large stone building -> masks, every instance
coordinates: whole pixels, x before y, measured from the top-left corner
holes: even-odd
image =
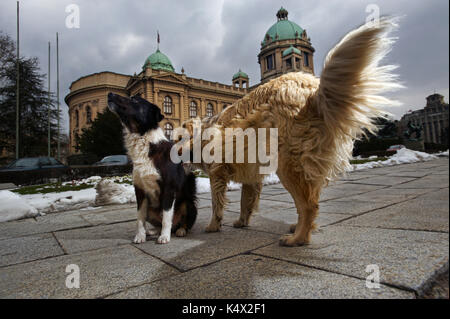
[[[400,123],[402,127],[407,128],[409,123],[422,127],[423,137],[425,143],[432,143],[448,145],[449,115],[449,104],[445,103],[443,95],[438,94],[434,94],[426,97],[426,106],[422,109],[414,111],[410,111],[401,118]]]
[[[141,71],[137,74],[127,75],[107,71],[84,76],[73,82],[70,87],[70,93],[64,98],[69,107],[70,135],[70,150],[74,154],[77,137],[82,133],[82,129],[89,126],[96,116],[107,107],[107,92],[112,92],[125,96],[139,95],[160,107],[165,118],[160,124],[166,135],[170,137],[173,129],[189,118],[196,117],[209,117],[221,111],[227,106],[243,96],[259,84],[249,87],[249,78],[247,74],[240,70],[232,76],[231,85],[205,80],[188,77],[181,68],[181,73],[176,72],[169,58],[158,49],[145,60]],[[294,71],[302,71],[314,74],[313,59],[314,50],[305,30],[293,22],[288,20],[288,12],[282,7],[277,13],[277,22],[268,29],[261,43],[261,49],[258,57],[261,73],[261,84],[282,74]]]

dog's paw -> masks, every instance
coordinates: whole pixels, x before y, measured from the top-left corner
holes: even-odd
[[[239,219],[237,220],[233,223],[233,227],[238,228],[247,227],[248,225],[249,224],[245,223]]]
[[[186,229],[181,227],[182,228],[177,229],[175,233],[176,236],[179,237],[185,237],[187,233]]]
[[[158,235],[160,232],[160,230],[156,229],[147,229],[147,232],[146,230],[147,235],[152,236]]]
[[[170,236],[164,235],[162,235],[158,237],[157,242],[159,244],[166,244],[170,242]]]
[[[308,242],[306,241],[299,240],[295,240],[293,235],[284,235],[280,238],[279,243],[279,245],[282,246],[292,247],[301,246],[308,244]]]
[[[208,225],[205,230],[208,233],[215,232],[219,232],[221,228],[220,224],[217,224],[213,225]]]
[[[144,233],[137,233],[135,237],[133,242],[137,244],[144,243],[146,240],[146,234]]]

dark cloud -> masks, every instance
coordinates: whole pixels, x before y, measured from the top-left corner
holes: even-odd
[[[323,59],[328,51],[345,33],[365,22],[367,4],[378,4],[382,15],[403,15],[397,34],[398,41],[386,62],[400,65],[398,72],[407,89],[392,95],[405,104],[392,111],[398,119],[406,110],[422,108],[425,103],[425,97],[435,91],[441,93],[448,101],[449,89],[449,2],[441,0],[420,1],[401,0],[397,1],[333,0],[235,1],[209,1],[205,0],[175,1],[155,0],[137,1],[115,0],[80,1],[42,0],[38,1],[22,0],[21,5],[21,51],[23,55],[36,56],[40,59],[43,73],[47,72],[47,42],[51,41],[54,50],[56,30],[60,33],[61,93],[63,108],[67,110],[62,98],[69,92],[70,83],[83,75],[108,70],[126,74],[139,73],[146,57],[156,50],[156,31],[159,30],[161,37],[161,50],[169,56],[177,72],[183,67],[188,75],[209,80],[230,83],[232,75],[240,68],[250,75],[251,84],[259,83],[260,77],[257,56],[265,32],[276,21],[275,12],[283,5],[289,12],[289,19],[306,29],[316,50],[315,65],[317,75],[321,73]],[[16,1],[0,1],[0,29],[15,37],[15,11]],[[65,7],[72,3],[79,5],[81,29],[66,29],[65,24],[66,14]],[[53,89],[57,85],[52,81]]]

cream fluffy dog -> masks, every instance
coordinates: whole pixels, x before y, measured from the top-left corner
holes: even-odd
[[[305,73],[288,73],[258,87],[213,118],[203,120],[195,119],[186,122],[182,125],[192,133],[196,124],[203,129],[214,127],[223,132],[227,128],[278,128],[278,168],[276,172],[281,182],[294,199],[298,215],[298,224],[291,226],[292,235],[285,235],[280,240],[280,245],[295,246],[309,243],[312,231],[316,226],[314,221],[318,214],[320,190],[331,180],[350,168],[349,160],[351,159],[354,140],[359,138],[367,132],[375,132],[377,128],[373,122],[374,118],[387,114],[378,107],[398,104],[380,95],[401,87],[392,73],[396,66],[379,66],[380,61],[390,50],[393,40],[388,34],[395,25],[393,18],[382,18],[377,25],[366,24],[348,34],[328,53],[320,79]],[[231,180],[242,184],[241,210],[239,219],[234,223],[235,227],[248,226],[251,214],[257,209],[264,175],[259,174],[260,163],[226,163],[223,159],[221,163],[214,162],[208,164],[204,162],[194,165],[204,170],[210,176],[213,211],[212,217],[206,232],[220,231],[226,197],[227,183]],[[202,148],[213,140],[202,141]],[[249,145],[245,143],[245,156]]]

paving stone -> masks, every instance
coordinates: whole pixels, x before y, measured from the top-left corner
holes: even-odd
[[[369,289],[364,285],[366,281],[281,261],[252,255],[234,257],[208,266],[197,269],[163,280],[133,288],[112,296],[110,298],[182,298],[186,299],[211,298],[245,299],[250,298],[284,298],[288,299],[309,298],[413,298],[413,293],[381,285],[379,289]]]
[[[14,221],[4,222],[0,223],[0,240],[8,238],[19,237],[29,234],[33,234],[35,230],[37,222],[34,218],[25,219]]]
[[[50,214],[43,216],[36,217],[37,222],[35,231],[38,233],[50,232],[81,227],[90,226],[91,224],[80,216],[82,212],[74,213],[58,213]]]
[[[425,195],[423,196],[430,200],[445,201],[449,202],[449,188],[445,188],[437,190],[432,190]]]
[[[129,222],[78,229],[64,231],[54,233],[60,243],[69,254],[113,246],[128,244],[132,243],[134,237],[136,233],[136,221]]]
[[[277,243],[260,249],[253,252],[263,255],[315,267],[337,273],[349,275],[364,279],[368,276],[365,269],[369,265],[378,265],[380,272],[380,279],[382,283],[388,283],[400,287],[406,287],[417,290],[432,276],[434,272],[440,269],[448,262],[449,244],[449,234],[417,231],[393,230],[361,227],[339,226],[324,227],[321,232],[312,235],[312,244],[301,247],[280,247]]]
[[[212,207],[212,202],[210,198],[206,199],[200,198],[198,198],[197,203],[197,207],[198,209],[208,207]]]
[[[333,214],[344,214],[346,217],[354,215],[358,215],[366,212],[386,206],[387,204],[383,202],[375,201],[368,201],[357,200],[354,198],[361,195],[357,195],[352,198],[332,200],[320,203],[319,208],[320,214],[324,213]]]
[[[448,188],[449,186],[449,180],[448,176],[446,177],[439,175],[430,175],[419,179],[399,185],[395,185],[395,188],[417,188],[421,189],[426,188]]]
[[[389,187],[357,195],[346,197],[348,198],[336,199],[339,201],[357,202],[359,201],[366,202],[370,202],[374,204],[381,204],[385,206],[397,203],[411,199],[423,194],[425,194],[436,190],[430,189],[394,189]]]
[[[225,258],[267,245],[277,240],[279,236],[274,234],[254,231],[247,229],[237,229],[232,227],[222,226],[222,231],[215,233],[206,233],[205,229],[208,224],[209,218],[202,218],[203,214],[198,217],[197,222],[187,236],[182,238],[172,236],[170,243],[164,245],[156,244],[156,237],[150,239],[146,242],[135,246],[151,255],[159,258],[181,270],[186,270],[213,262]],[[230,213],[236,218],[238,215],[234,213]],[[230,218],[231,216],[224,215]]]
[[[109,224],[134,220],[136,220],[137,216],[136,208],[128,208],[124,209],[117,209],[109,211],[87,211],[82,214],[82,218],[89,222],[90,224],[94,225]]]
[[[414,199],[371,212],[367,214],[353,218],[343,222],[342,225],[347,225],[384,228],[403,229],[417,230],[440,231],[449,232],[449,213],[448,200],[431,200],[425,195],[418,198]]]
[[[48,214],[47,215],[23,220],[0,223],[0,239],[6,238],[19,237],[27,235],[51,232],[65,229],[69,229],[87,226],[90,226],[90,223],[81,217],[82,211],[73,211],[69,212],[65,212]]]
[[[262,231],[281,235],[289,233],[289,229],[291,224],[297,223],[298,216],[295,208],[283,209],[275,209],[273,210],[264,208],[251,217],[250,224],[247,229],[258,231]],[[351,215],[343,214],[323,213],[321,210],[316,220],[318,226],[323,227],[347,218],[352,216]],[[224,220],[224,224],[228,226],[232,226],[234,221],[238,219],[239,215],[233,216],[229,215]]]
[[[43,234],[39,235],[35,235],[23,237],[0,240],[0,266],[4,266],[27,262],[59,255],[63,255],[64,253],[53,236],[52,234]],[[3,268],[0,272],[3,272]]]
[[[147,255],[135,248],[129,245],[125,246],[108,248],[74,255],[68,255],[2,268],[0,279],[0,298],[96,298],[119,292],[125,289],[177,274],[176,270],[153,257]],[[69,274],[64,271],[69,264],[76,264],[80,270],[80,288],[68,289],[65,285],[66,279]]]
[[[226,194],[226,195],[228,202],[240,202],[241,198],[241,190],[238,190],[234,191],[228,191]]]
[[[197,197],[201,199],[207,199],[211,200],[211,193],[209,192],[207,193],[205,193],[197,194]]]
[[[413,171],[406,171],[394,172],[390,174],[386,175],[388,176],[399,177],[403,177],[420,178],[430,174],[430,172],[428,171],[422,170],[417,170]]]
[[[407,177],[403,177],[391,176],[385,175],[387,176],[379,176],[375,177],[365,180],[361,181],[362,184],[367,185],[378,185],[389,186],[396,185],[404,183],[415,180],[415,178]],[[354,181],[354,183],[358,184],[358,181]]]
[[[378,175],[376,175],[365,173],[354,172],[350,172],[340,178],[339,180],[344,181],[362,181],[368,178],[374,177]]]
[[[345,184],[324,188],[320,196],[320,201],[325,201],[333,199],[344,198],[354,195],[360,194],[379,189],[386,187],[384,186],[371,185],[359,184],[349,183],[345,183]]]
[[[295,207],[295,202],[294,204],[293,200],[285,202],[278,201],[272,200],[266,197],[267,198],[260,199],[259,206],[261,210],[264,207],[272,209],[276,209],[278,210],[280,209],[291,208]],[[233,202],[227,204],[226,209],[230,211],[238,212],[239,214],[240,210],[240,202]],[[289,194],[285,194],[287,195],[286,197],[290,196]]]
[[[271,197],[275,195],[285,194],[289,193],[283,188],[263,187],[263,189],[260,198],[270,200]]]
[[[226,192],[226,196],[228,200],[228,202],[236,202],[240,201],[241,196],[241,192],[240,190],[236,190],[234,191],[228,191]],[[207,200],[211,201],[211,193],[201,193],[203,194],[198,194],[197,197],[202,200]]]

